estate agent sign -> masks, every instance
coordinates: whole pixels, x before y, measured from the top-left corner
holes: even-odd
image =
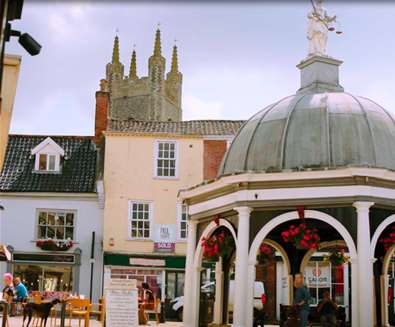
[[[175,252],[176,232],[176,225],[174,224],[163,224],[159,225],[154,225],[154,251],[156,252],[167,253],[171,253]]]

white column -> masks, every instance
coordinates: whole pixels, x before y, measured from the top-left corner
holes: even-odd
[[[352,327],[359,327],[359,305],[358,300],[359,302],[358,289],[358,264],[356,259],[352,259],[350,260],[351,268],[351,306],[352,304],[351,311],[351,315]]]
[[[237,243],[236,252],[235,275],[235,288],[234,295],[235,293],[233,315],[233,327],[247,327],[247,307],[246,303],[248,303],[249,287],[253,287],[253,285],[245,285],[248,277],[249,232],[250,222],[250,214],[252,209],[248,207],[236,207],[234,208],[238,213],[238,220]]]
[[[367,202],[359,201],[352,204],[357,209],[357,240],[358,262],[358,294],[359,326],[362,327],[369,327],[374,326],[373,307],[375,305],[374,301],[373,280],[373,258],[371,257],[370,244],[370,231],[369,208],[375,203],[371,202]]]
[[[223,304],[223,295],[224,283],[223,262],[222,257],[220,257],[218,262],[216,262],[215,271],[215,293],[214,312],[213,323],[217,324],[218,325],[222,324]]]
[[[195,304],[193,300],[195,296],[194,294],[195,282],[195,276],[194,262],[196,245],[197,229],[197,222],[189,220],[188,223],[188,232],[187,249],[186,266],[185,271],[184,294],[184,299],[183,318],[185,327],[190,327],[197,326],[198,322],[194,320],[194,316],[193,312]]]
[[[253,319],[254,297],[254,293],[256,274],[256,260],[252,261],[250,261],[248,265],[248,275],[247,284],[244,286],[247,288],[247,292],[246,309],[246,326],[253,326]]]

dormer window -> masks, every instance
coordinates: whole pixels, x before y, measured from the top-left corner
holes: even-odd
[[[37,170],[44,171],[55,171],[56,169],[56,155],[46,154],[40,154],[39,157],[39,169]]]
[[[60,165],[61,159],[64,155],[64,150],[55,142],[49,137],[35,147],[31,152],[35,157],[35,162],[34,171],[39,172],[60,172]]]

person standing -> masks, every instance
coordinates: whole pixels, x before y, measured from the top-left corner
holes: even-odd
[[[300,324],[299,322],[300,327],[308,327],[308,318],[310,310],[309,303],[310,295],[308,290],[304,284],[304,278],[302,274],[298,272],[295,276],[294,281],[294,286],[296,289],[294,299],[294,305],[298,307],[298,313]]]
[[[3,286],[4,284],[3,291],[3,299],[8,302],[10,306],[10,310],[11,316],[15,315],[15,310],[13,305],[12,305],[15,293],[15,291],[13,283],[13,277],[11,273],[5,273],[3,276]]]

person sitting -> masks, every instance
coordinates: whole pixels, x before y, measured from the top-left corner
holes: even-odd
[[[27,289],[23,283],[22,283],[20,278],[18,277],[16,277],[14,281],[15,287],[16,298],[16,302],[20,302],[22,303],[26,302],[26,301],[28,297],[28,293]]]
[[[336,318],[337,304],[333,301],[332,301],[330,297],[330,293],[326,290],[323,295],[323,298],[318,305],[317,310],[317,311],[320,315],[320,319],[322,326],[327,327],[335,327],[336,325]]]

